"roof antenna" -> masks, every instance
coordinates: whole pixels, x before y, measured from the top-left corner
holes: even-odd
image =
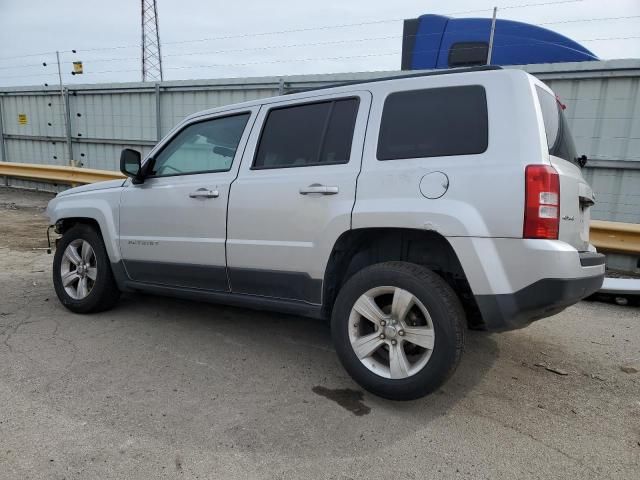
[[[491,64],[493,46],[496,22],[497,11],[497,7],[493,7],[493,17],[492,19],[490,33],[488,50],[486,64],[489,65]]]

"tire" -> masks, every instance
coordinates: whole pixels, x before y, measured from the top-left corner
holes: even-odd
[[[57,245],[53,263],[53,283],[58,298],[65,307],[75,313],[93,313],[107,310],[113,307],[119,299],[120,293],[113,276],[109,259],[101,235],[91,226],[84,224],[77,224],[64,233]],[[67,248],[72,248],[78,257],[73,256],[73,252]],[[84,280],[84,290],[79,286]],[[63,274],[67,280],[67,286],[63,280]],[[91,248],[85,250],[85,243]],[[81,266],[75,265],[74,260]]]
[[[457,295],[441,277],[424,267],[406,262],[387,262],[367,267],[353,275],[340,290],[334,306],[331,322],[333,343],[343,366],[353,379],[366,390],[381,397],[393,400],[410,400],[419,398],[435,391],[453,374],[461,359],[464,344],[465,314]],[[384,321],[377,324],[368,318],[383,314]],[[373,299],[378,311],[370,304],[369,299]],[[373,354],[366,353],[375,347]],[[384,335],[384,340],[379,340],[380,334]]]

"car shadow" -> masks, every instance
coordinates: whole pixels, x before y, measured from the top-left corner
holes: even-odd
[[[385,441],[392,442],[425,427],[432,421],[445,415],[478,384],[492,367],[499,351],[493,336],[468,330],[465,354],[458,369],[445,385],[434,394],[409,402],[388,401],[364,391],[343,371],[332,346],[328,322],[275,313],[138,294],[125,295],[114,310],[100,314],[118,323],[126,332],[120,332],[145,358],[152,354],[153,361],[166,365],[162,371],[149,367],[143,368],[134,375],[146,375],[144,382],[155,384],[178,382],[175,390],[181,392],[180,399],[187,399],[192,415],[181,420],[188,425],[204,417],[215,423],[211,412],[222,412],[238,419],[221,433],[238,448],[254,451],[259,449],[310,454],[319,436],[331,435],[331,449],[337,454],[365,433],[384,428]],[[382,427],[392,420],[399,428],[389,429]],[[277,418],[276,424],[265,423],[265,418]],[[193,411],[194,402],[199,406]]]

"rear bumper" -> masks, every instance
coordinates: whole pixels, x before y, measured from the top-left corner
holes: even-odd
[[[450,237],[449,240],[459,259],[479,308],[484,326],[488,329],[496,331],[521,328],[533,321],[556,313],[597,291],[602,286],[605,270],[604,255],[591,251],[580,252],[571,245],[559,240],[541,240],[502,238]]]
[[[487,330],[496,331],[512,330],[525,327],[533,321],[553,315],[561,311],[567,307],[598,291],[602,285],[604,278],[604,273],[595,276],[569,279],[548,278],[540,280],[512,294],[484,295],[476,296],[476,301],[481,312]]]

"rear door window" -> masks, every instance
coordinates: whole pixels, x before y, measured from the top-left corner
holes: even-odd
[[[385,101],[381,122],[377,153],[378,160],[390,160],[458,155],[479,154],[487,150],[488,142],[488,123],[486,93],[483,87],[478,85],[470,85],[398,92],[390,94]]]
[[[577,154],[573,138],[567,121],[562,108],[555,96],[536,85],[536,91],[541,109],[549,153],[552,155],[577,164]]]
[[[267,115],[253,164],[252,169],[282,168],[347,163],[349,160],[358,106],[358,98],[348,98],[335,100],[277,108],[272,109]]]

